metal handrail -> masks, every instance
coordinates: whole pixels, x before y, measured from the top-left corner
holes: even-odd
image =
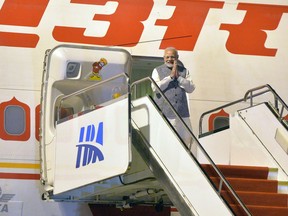
[[[142,82],[149,81],[154,84],[157,90],[158,90],[157,93],[160,93],[161,97],[163,97],[166,104],[167,103],[169,107],[175,115],[181,122],[184,126],[186,130],[188,130],[191,136],[195,139],[197,138],[195,136],[190,129],[182,119],[178,113],[174,108],[170,102],[158,86],[156,82],[150,77],[146,77],[132,83],[131,86],[131,96],[133,91],[133,90],[136,85]],[[191,145],[189,148],[190,149]]]
[[[62,105],[63,101],[67,99],[68,98],[75,96],[88,91],[95,88],[96,87],[102,85],[111,81],[120,77],[125,77],[126,79],[127,85],[129,82],[129,76],[125,73],[121,73],[105,80],[101,81],[79,90],[67,95],[63,96],[60,101],[60,108]],[[60,109],[57,114],[57,121],[59,121],[60,117]],[[129,93],[129,89],[128,92],[126,93]]]
[[[154,85],[157,90],[157,93],[160,93],[164,100],[168,105],[169,107],[189,132],[196,142],[198,147],[202,152],[205,157],[211,165],[214,170],[218,175],[220,178],[219,188],[218,193],[219,197],[221,197],[220,192],[221,192],[223,183],[225,184],[228,189],[237,201],[247,215],[252,215],[233,188],[232,187],[220,170],[216,165],[208,154],[199,142],[195,135],[193,133],[188,127],[179,115],[167,98],[161,90],[155,81],[150,77],[146,77],[132,83],[131,86],[131,96],[135,86],[142,82],[149,81]],[[202,169],[204,173],[206,173],[202,168],[198,162],[200,168]],[[194,160],[198,160],[194,157],[193,156]]]
[[[278,101],[280,102],[282,106],[279,118],[282,119],[282,114],[283,116],[284,107],[288,112],[288,107],[287,105],[277,93],[277,92],[268,84],[261,86],[248,90],[245,95],[244,98],[245,102],[248,98],[249,93],[250,95],[250,104],[252,107],[253,103],[253,91],[259,90],[263,88],[267,88],[270,89],[266,91],[270,91],[273,94],[274,98],[274,102],[276,110],[279,111],[278,105]]]
[[[99,86],[110,81],[123,76],[126,77],[127,81],[128,84],[129,80],[128,82],[129,78],[129,77],[126,73],[122,73],[117,75],[116,75],[112,77],[99,82],[96,82],[96,83],[84,88],[74,92],[68,95],[66,95],[60,100],[64,100],[68,98],[82,93],[90,90],[97,86]]]
[[[249,98],[250,100],[250,107],[253,106],[253,98],[257,97],[268,92],[270,92],[273,94],[275,102],[275,107],[278,111],[278,102],[279,100],[282,105],[282,109],[280,115],[280,120],[281,120],[283,113],[285,107],[288,112],[288,107],[285,103],[276,92],[269,84],[268,84],[253,88],[247,91],[242,99],[237,100],[218,107],[211,110],[205,112],[200,116],[199,125],[199,135],[202,135],[203,131],[202,128],[204,116],[213,113],[217,111],[231,106],[242,102],[246,102]],[[261,92],[253,94],[254,91],[257,91],[262,89],[265,88],[269,88]]]

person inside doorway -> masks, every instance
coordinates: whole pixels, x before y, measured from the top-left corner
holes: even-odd
[[[164,64],[161,65],[155,68],[152,73],[152,79],[153,79],[172,105],[176,111],[186,124],[191,131],[192,128],[190,120],[189,105],[187,93],[192,93],[195,89],[195,85],[192,80],[188,69],[185,68],[183,64],[179,59],[179,57],[177,49],[173,47],[169,47],[164,50]],[[155,101],[164,114],[178,133],[187,146],[191,151],[192,139],[190,134],[185,127],[176,116],[170,107],[166,104],[161,96],[157,91],[156,87],[152,84],[152,89],[155,93]]]

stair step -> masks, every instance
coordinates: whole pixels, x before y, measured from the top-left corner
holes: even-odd
[[[286,194],[271,193],[255,192],[250,192],[236,191],[236,192],[244,204],[247,205],[267,206],[282,207],[288,207],[287,205],[288,199],[288,195]],[[221,194],[226,201],[230,204],[237,204],[237,202],[232,195],[231,192],[225,191],[221,191]]]
[[[248,166],[228,165],[217,165],[217,166],[220,170],[224,176],[228,177],[239,178],[261,179],[268,179],[269,169],[268,167]],[[218,175],[214,169],[210,164],[201,164],[202,168],[206,171],[207,174],[212,177],[217,177]]]
[[[268,206],[270,207],[264,206],[258,206],[249,205],[245,206],[247,207],[253,216],[287,216],[288,214],[288,208],[286,207],[274,207]],[[233,210],[236,216],[245,216],[247,215],[239,205],[231,205],[231,207]]]
[[[288,182],[286,181],[278,181],[278,193],[281,193],[288,194]]]
[[[226,179],[230,184],[235,191],[241,191],[260,192],[273,193],[277,193],[278,189],[278,181],[274,180],[256,179],[233,178],[232,178],[226,178]],[[220,178],[216,177],[212,177],[210,178],[216,187],[216,188],[220,188],[219,187]],[[227,188],[225,184],[223,184],[223,186],[222,190],[227,190]]]
[[[288,193],[278,193],[279,188],[285,188],[281,191],[285,191],[286,186],[287,182],[282,183],[277,181],[277,176],[278,170],[270,169],[266,167],[248,166],[221,165],[217,165],[217,166],[230,184],[233,189],[235,190],[239,197],[249,210],[253,216],[261,216],[265,215],[274,216],[288,216]],[[237,216],[247,215],[243,210],[238,204],[238,203],[224,184],[220,195],[229,203],[229,204]],[[211,181],[215,184],[216,188],[219,188],[220,179],[217,174],[214,170],[211,165],[202,165],[203,168],[210,177]]]

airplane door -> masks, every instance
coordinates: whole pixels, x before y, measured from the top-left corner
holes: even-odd
[[[128,88],[131,63],[131,56],[127,51],[120,49],[111,49],[95,47],[60,45],[49,52],[46,58],[43,76],[41,110],[41,137],[40,142],[41,146],[42,170],[41,179],[47,190],[53,190],[54,195],[76,188],[122,174],[126,171],[131,161],[130,145],[130,97]]]

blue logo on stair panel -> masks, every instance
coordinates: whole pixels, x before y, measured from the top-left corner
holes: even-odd
[[[86,127],[81,127],[80,132],[79,139],[79,143],[76,147],[78,148],[77,155],[76,164],[76,168],[78,168],[81,166],[85,166],[91,163],[96,163],[98,157],[99,162],[100,161],[104,160],[103,154],[100,149],[96,146],[95,147],[95,143],[99,144],[103,146],[103,122],[100,122],[98,126],[97,135],[96,132],[95,127],[93,124],[89,125]]]

